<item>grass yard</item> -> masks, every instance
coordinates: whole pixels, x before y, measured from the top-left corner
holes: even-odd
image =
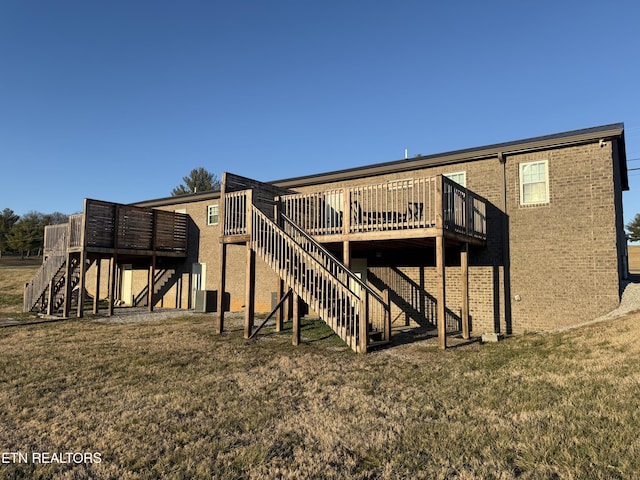
[[[640,274],[640,245],[632,245],[628,247],[629,263],[629,272],[636,274]]]
[[[349,352],[321,323],[305,323],[301,347],[291,347],[290,336],[267,331],[254,341],[243,341],[241,328],[219,337],[214,335],[211,316],[119,325],[82,320],[0,329],[0,444],[4,452],[85,452],[100,455],[100,463],[35,464],[10,462],[0,465],[0,478],[108,478],[113,479],[204,478],[380,478],[621,479],[638,478],[640,467],[640,397],[640,349],[638,345],[640,318],[638,314],[618,320],[560,334],[528,335],[493,344],[474,344],[444,352],[416,343],[361,356]]]
[[[23,299],[24,285],[32,279],[42,262],[41,258],[20,260],[20,257],[9,257],[5,256],[0,258],[0,318],[9,314],[14,314],[22,312],[23,306]]]
[[[290,346],[290,333],[278,334],[265,329],[254,341],[244,341],[241,326],[219,337],[213,334],[213,317],[205,315],[130,324],[101,323],[84,319],[0,329],[0,479],[144,479],[235,478],[464,479],[640,479],[640,397],[640,312],[627,317],[562,333],[520,336],[495,344],[472,344],[442,352],[424,343],[407,344],[361,356],[351,353],[322,322],[304,322],[301,347]],[[1,318],[14,317],[21,304],[22,283],[30,278],[37,266],[4,266],[0,270]]]

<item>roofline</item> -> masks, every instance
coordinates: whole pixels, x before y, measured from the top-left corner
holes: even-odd
[[[197,202],[220,198],[221,190],[210,190],[210,191],[187,194],[182,195],[165,197],[154,199],[131,203],[130,205],[145,207],[152,207],[173,205]]]
[[[338,181],[341,181],[418,169],[497,157],[561,147],[583,144],[601,140],[618,139],[622,184],[624,191],[629,189],[627,172],[623,122],[611,124],[508,142],[412,158],[380,163],[310,175],[289,178],[265,182],[280,187],[287,188],[307,186]],[[220,198],[220,190],[203,192],[162,198],[132,203],[132,205],[149,207],[181,204]]]
[[[375,164],[328,172],[319,174],[295,177],[267,182],[281,187],[289,188],[312,185],[336,181],[356,179],[373,175],[379,175],[437,166],[490,158],[547,149],[555,147],[561,147],[614,138],[618,138],[622,140],[621,144],[624,148],[624,123],[616,123],[601,126],[555,134],[467,149]],[[622,156],[621,163],[626,173],[626,156],[622,147]]]

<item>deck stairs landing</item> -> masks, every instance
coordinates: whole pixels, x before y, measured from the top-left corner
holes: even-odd
[[[390,318],[389,302],[367,285],[321,245],[284,215],[280,214],[280,226],[253,205],[251,211],[251,247],[261,259],[271,267],[279,276],[301,298],[331,327],[350,348],[357,352],[366,352],[368,348],[389,342]]]

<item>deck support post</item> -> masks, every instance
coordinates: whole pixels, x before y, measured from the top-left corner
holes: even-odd
[[[445,274],[445,243],[443,234],[436,237],[436,261],[437,283],[437,319],[438,341],[438,347],[443,350],[447,348],[446,331],[446,297]]]
[[[461,270],[461,288],[462,306],[461,310],[462,334],[463,339],[470,339],[469,309],[469,287],[468,264],[469,243],[465,243],[462,248],[460,256]]]
[[[277,312],[275,320],[275,331],[278,332],[282,331],[283,327],[285,301],[289,300],[280,300],[280,305]],[[277,290],[276,297],[279,299],[283,299],[284,291],[284,283],[282,279],[278,278],[277,285]]]
[[[49,282],[48,296],[47,301],[47,315],[52,315],[53,311],[53,305],[54,297],[53,293],[54,285],[54,279],[52,278]]]
[[[108,304],[108,316],[113,316],[114,312],[115,293],[116,277],[116,266],[117,258],[115,254],[110,259],[109,267],[108,288],[109,301]]]
[[[247,242],[246,249],[246,262],[245,285],[245,307],[244,330],[244,338],[249,339],[251,335],[254,323],[255,305],[255,253],[249,242]]]
[[[226,260],[227,246],[223,241],[225,235],[226,219],[225,205],[226,203],[225,195],[227,179],[227,173],[223,172],[221,177],[220,188],[220,195],[218,203],[219,219],[219,229],[220,243],[219,258],[218,299],[217,305],[218,311],[216,318],[216,334],[221,335],[224,329],[224,315],[225,307],[224,303],[225,295]]]
[[[84,306],[85,277],[86,273],[86,253],[83,247],[79,255],[80,255],[79,264],[79,276],[78,291],[77,314],[77,318],[83,318]]]
[[[363,297],[360,300],[358,322],[358,336],[357,349],[358,353],[367,353],[369,327],[368,325],[369,311],[369,307],[368,296],[365,292],[361,292]]]
[[[152,256],[151,262],[149,267],[148,276],[147,300],[148,306],[148,311],[152,312],[154,308],[153,301],[154,286],[154,282],[156,262],[155,252]]]
[[[216,333],[220,335],[224,329],[224,317],[225,307],[224,302],[225,298],[224,296],[225,290],[226,264],[227,244],[223,243],[220,243],[220,262],[218,288],[218,314],[216,318]]]
[[[182,269],[179,270],[179,275],[176,282],[176,295],[175,304],[177,309],[182,309],[182,298],[183,280],[183,276]]]
[[[300,326],[299,303],[299,296],[294,293],[293,296],[293,312],[292,345],[297,347],[300,343],[301,334],[300,336]]]
[[[382,292],[382,296],[387,310],[385,314],[385,325],[384,340],[389,343],[391,339],[391,331],[392,327],[391,314],[390,304],[389,289],[385,288]]]
[[[351,251],[350,242],[348,241],[343,241],[343,263],[349,270],[351,267]]]
[[[97,257],[96,262],[96,274],[95,291],[95,295],[93,301],[93,314],[98,314],[99,308],[100,285],[101,275],[101,259]]]
[[[64,298],[63,311],[63,317],[69,317],[71,304],[71,296],[72,292],[71,277],[72,270],[71,265],[72,254],[68,252],[66,257],[65,274]]]

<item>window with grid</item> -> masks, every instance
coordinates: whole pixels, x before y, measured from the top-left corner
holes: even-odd
[[[544,204],[549,202],[549,192],[548,169],[547,160],[520,164],[520,205]]]
[[[467,172],[463,171],[461,172],[457,172],[444,174],[444,176],[464,187],[466,188],[466,173]]]
[[[218,205],[209,205],[207,208],[207,225],[217,225],[219,221],[219,210]]]

